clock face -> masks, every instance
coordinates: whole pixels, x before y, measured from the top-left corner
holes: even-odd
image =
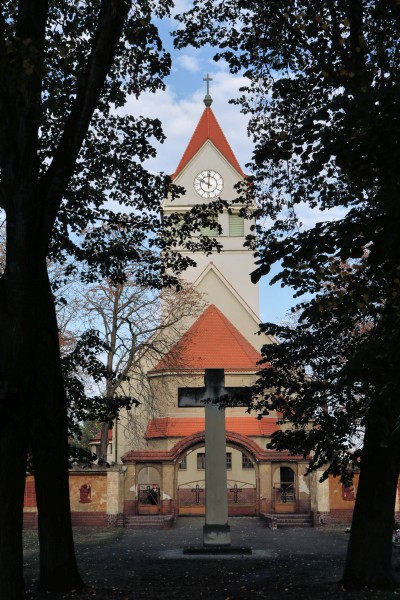
[[[206,170],[201,172],[195,177],[194,184],[194,188],[197,193],[202,197],[208,199],[216,197],[220,194],[223,188],[223,180],[221,175],[217,172],[213,170]]]

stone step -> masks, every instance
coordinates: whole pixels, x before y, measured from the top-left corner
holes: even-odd
[[[174,515],[135,515],[133,516],[126,516],[124,525],[126,528],[137,529],[168,529],[172,527],[174,523]]]
[[[277,522],[278,528],[289,527],[313,527],[313,519],[312,515],[307,513],[303,514],[281,513],[275,515]]]
[[[308,513],[276,513],[272,514],[264,514],[260,515],[262,519],[266,522],[267,526],[272,529],[290,527],[294,528],[298,528],[313,527],[313,519],[312,514]]]

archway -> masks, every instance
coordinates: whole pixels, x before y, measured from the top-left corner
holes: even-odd
[[[160,512],[161,504],[160,497],[161,499],[160,488],[161,477],[159,470],[152,466],[142,466],[138,473],[138,514],[157,514]]]
[[[229,516],[242,515],[254,515],[258,513],[257,489],[258,473],[258,465],[253,455],[244,448],[232,443],[228,440],[226,450],[227,482],[228,512]],[[206,458],[204,441],[197,440],[194,445],[184,450],[177,460],[176,476],[177,502],[177,511],[179,515],[205,515],[205,468]]]
[[[295,471],[290,466],[281,465],[274,471],[273,486],[273,506],[276,513],[292,513],[296,512],[297,501],[296,488],[296,478]]]

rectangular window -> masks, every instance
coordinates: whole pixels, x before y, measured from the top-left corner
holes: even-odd
[[[185,456],[183,457],[182,457],[179,463],[179,469],[184,470],[188,469],[187,468],[187,457]]]
[[[219,233],[217,227],[202,227],[200,230],[200,231],[203,236],[210,237],[218,237]]]
[[[244,236],[244,218],[240,216],[237,214],[230,214],[229,217],[229,236],[236,237],[240,237]]]
[[[204,470],[205,468],[205,453],[197,453],[197,469],[200,470]]]
[[[205,453],[197,453],[197,469],[200,470],[204,470],[205,468]],[[230,453],[226,453],[226,467],[229,471],[232,467],[232,454]]]
[[[243,453],[242,454],[242,469],[253,469],[254,467],[254,465],[252,461]]]

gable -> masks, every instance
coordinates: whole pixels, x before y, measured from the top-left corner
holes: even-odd
[[[252,295],[245,299],[239,294],[231,283],[232,277],[228,282],[213,264],[199,279],[194,283],[196,291],[203,294],[207,303],[215,305],[252,345],[256,347],[261,346],[266,340],[260,340],[256,334],[259,328],[259,321],[256,314],[249,306],[254,305],[258,306],[258,289],[250,284],[244,288],[243,283],[243,276],[238,269],[237,285],[241,285],[241,290],[245,292],[247,291]]]
[[[261,355],[223,314],[216,306],[210,305],[172,348],[168,354],[155,366],[150,373],[154,373],[162,371],[171,371],[171,365],[175,363],[180,366],[175,370],[184,371],[202,370],[206,368],[223,368],[227,371],[245,371],[254,372],[260,369],[258,363],[261,359]]]
[[[219,151],[233,167],[242,178],[244,174],[211,108],[206,107],[184,153],[172,178],[174,180],[200,149],[207,140],[210,140]]]

